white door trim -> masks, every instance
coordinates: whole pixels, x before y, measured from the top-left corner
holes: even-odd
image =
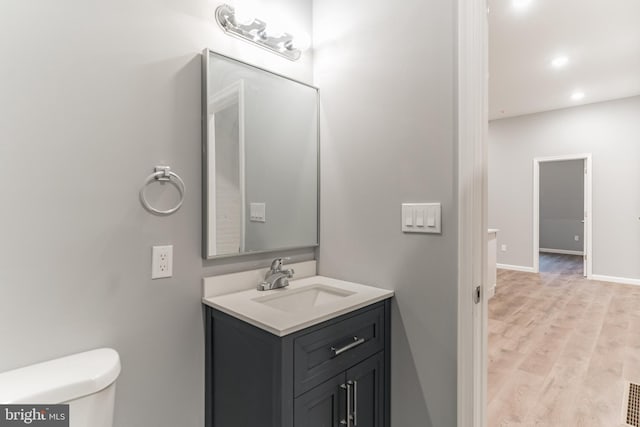
[[[246,190],[245,130],[245,89],[244,80],[240,79],[217,92],[212,97],[207,106],[208,127],[207,136],[207,162],[211,170],[215,169],[216,160],[215,121],[215,115],[228,108],[237,108],[238,120],[239,185],[241,199],[240,253],[245,252],[246,218]],[[208,227],[207,248],[207,258],[217,255],[216,216],[216,197],[209,195],[205,198],[207,205],[207,223],[211,225]],[[214,194],[216,187],[216,173],[208,173],[208,181],[207,186]]]
[[[487,196],[487,147],[486,138],[488,123],[488,102],[487,7],[486,0],[458,0],[458,61],[457,68],[458,112],[457,119],[458,141],[457,147],[458,187],[458,277],[457,427],[484,427],[486,423],[487,330],[488,267],[487,262],[488,243]],[[474,304],[473,297],[476,286],[482,286],[481,303]]]
[[[540,247],[539,243],[540,221],[539,215],[540,201],[540,163],[557,161],[576,160],[584,160],[586,171],[584,184],[585,186],[585,228],[584,244],[586,256],[586,268],[585,275],[588,279],[592,279],[592,267],[593,263],[592,248],[593,225],[592,216],[593,209],[592,158],[592,153],[582,153],[557,156],[543,157],[538,157],[533,159],[533,268],[535,273],[539,273],[539,257]]]

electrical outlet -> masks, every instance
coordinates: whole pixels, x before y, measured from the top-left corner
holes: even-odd
[[[507,246],[506,244],[502,244],[501,246],[501,250],[502,252],[506,252],[507,250]]]
[[[579,235],[575,235],[574,238],[574,240],[577,241],[575,242],[580,241],[580,239]]]
[[[152,251],[152,279],[172,277],[173,249],[173,245],[167,245],[165,246],[153,246]]]

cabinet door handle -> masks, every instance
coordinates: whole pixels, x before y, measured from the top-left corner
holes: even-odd
[[[352,387],[351,381],[348,381],[347,384],[347,427],[351,427],[351,408],[352,404],[351,399],[351,385]]]
[[[345,425],[348,427],[352,427],[351,420],[352,420],[351,413],[351,388],[352,382],[348,381],[346,384],[342,384],[340,387],[345,390],[346,394],[346,418],[341,420],[340,423],[341,425]]]
[[[340,348],[332,347],[331,346],[331,351],[333,351],[333,357],[335,357],[345,352],[365,343],[366,340],[363,338],[359,338],[356,336],[353,337],[353,342],[350,343]]]
[[[353,426],[356,427],[357,425],[357,403],[358,399],[357,382],[355,379],[353,382]]]

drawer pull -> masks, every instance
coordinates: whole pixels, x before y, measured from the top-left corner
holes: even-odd
[[[341,348],[331,347],[331,351],[333,351],[333,356],[335,357],[345,352],[361,345],[365,343],[366,340],[363,338],[359,338],[356,336],[353,337],[353,342],[350,343]]]

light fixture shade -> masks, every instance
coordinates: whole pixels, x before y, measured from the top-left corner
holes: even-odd
[[[532,0],[512,0],[512,4],[515,9],[522,10],[527,8],[532,2]]]
[[[551,65],[555,68],[561,68],[567,65],[570,59],[566,56],[557,56],[551,61]]]
[[[231,6],[224,4],[218,7],[215,14],[216,20],[225,33],[229,35],[251,43],[261,47],[290,60],[295,61],[301,57],[303,49],[301,48],[310,46],[311,42],[310,37],[306,34],[307,40],[302,36],[295,37],[291,34],[280,29],[271,30],[267,23],[259,19],[251,17],[251,15],[243,11],[242,14],[236,14],[236,10]]]
[[[577,101],[584,99],[585,95],[585,93],[581,91],[576,91],[572,93],[571,98],[572,100]]]
[[[252,24],[256,19],[254,15],[249,12],[245,7],[239,7],[237,6],[234,10],[233,18],[236,25],[243,26],[248,26]]]
[[[310,48],[312,43],[311,38],[308,33],[304,32],[301,32],[296,35],[292,41],[292,43],[293,47],[298,49],[303,52],[309,49]]]

